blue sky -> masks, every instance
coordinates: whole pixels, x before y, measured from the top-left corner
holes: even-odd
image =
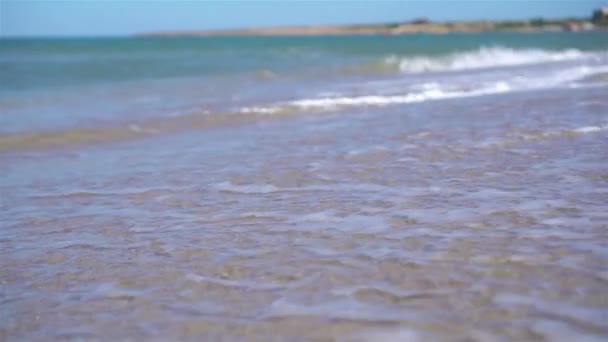
[[[592,9],[608,4],[608,0],[487,0],[467,1],[449,0],[387,1],[374,0],[348,1],[204,1],[86,0],[61,1],[57,0],[0,0],[0,36],[91,36],[124,35],[144,32],[168,30],[184,30],[291,25],[362,23],[405,21],[417,17],[427,17],[432,20],[511,19],[538,17],[590,16]]]

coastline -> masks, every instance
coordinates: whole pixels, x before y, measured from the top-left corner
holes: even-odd
[[[362,29],[351,35],[178,37],[174,38],[105,37],[25,38],[0,43],[0,109],[0,147],[3,224],[0,237],[7,256],[0,266],[4,311],[9,313],[0,335],[12,340],[61,339],[116,340],[139,339],[185,340],[212,339],[239,340],[384,340],[392,337],[414,340],[560,340],[606,340],[608,302],[597,302],[608,290],[608,262],[606,224],[608,109],[608,31],[516,33],[493,31],[477,33],[381,35]]]
[[[139,37],[184,37],[235,36],[306,36],[329,35],[395,35],[425,33],[434,34],[465,33],[492,32],[539,32],[572,31],[587,31],[602,28],[593,25],[590,21],[584,18],[573,18],[546,20],[538,18],[529,20],[513,21],[490,21],[486,20],[454,22],[431,22],[425,19],[418,19],[411,22],[399,23],[366,24],[344,25],[325,25],[266,27],[208,30],[168,31],[151,32],[134,34]]]

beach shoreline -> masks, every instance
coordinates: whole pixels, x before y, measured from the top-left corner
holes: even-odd
[[[488,20],[466,21],[432,22],[423,18],[408,22],[398,23],[357,24],[349,25],[319,25],[241,28],[229,29],[204,30],[165,31],[139,33],[134,35],[140,37],[194,37],[199,36],[203,37],[214,36],[309,36],[332,35],[396,35],[426,33],[431,34],[498,32],[531,32],[586,31],[602,29],[602,26],[595,26],[587,18],[544,19],[540,18],[527,20],[507,21],[492,21]]]

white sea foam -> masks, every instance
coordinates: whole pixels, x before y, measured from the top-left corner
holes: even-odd
[[[255,184],[237,185],[230,182],[223,182],[216,185],[216,189],[222,192],[240,193],[249,194],[262,194],[276,192],[281,190],[277,187],[270,184]]]
[[[367,95],[345,94],[341,96],[323,96],[299,99],[274,104],[267,106],[241,108],[241,113],[250,113],[275,114],[288,110],[314,110],[329,111],[347,107],[376,106],[386,106],[448,99],[472,97],[513,92],[569,86],[574,86],[576,82],[595,74],[608,72],[608,65],[581,65],[524,76],[518,75],[491,80],[473,81],[469,79],[464,80],[451,80],[440,83],[435,81],[416,84],[410,87],[409,92],[398,94],[374,94],[374,89],[368,90],[373,94]],[[400,86],[398,80],[396,86]]]
[[[253,106],[251,107],[244,107],[239,110],[240,113],[247,114],[253,114],[251,113],[258,114],[275,114],[279,112],[280,111],[280,107],[269,107]]]
[[[296,100],[288,103],[288,105],[307,109],[334,109],[338,107],[363,106],[382,106],[398,104],[415,103],[432,100],[478,96],[483,95],[501,93],[510,91],[511,87],[506,82],[498,81],[500,82],[490,83],[473,90],[461,90],[451,91],[443,90],[439,87],[429,87],[419,92],[414,92],[402,95],[370,95],[358,96],[324,97]]]
[[[303,215],[292,221],[299,223],[302,222],[340,222],[344,219],[337,216],[334,210],[327,210],[325,211],[321,211]]]
[[[574,129],[573,131],[577,133],[581,133],[583,134],[590,133],[594,133],[604,131],[608,131],[608,124],[603,124],[605,125],[593,126],[587,126]]]
[[[515,88],[523,90],[529,89],[548,88],[563,85],[565,84],[572,85],[572,82],[577,82],[595,74],[598,74],[608,72],[608,66],[602,65],[600,66],[579,66],[568,68],[566,68],[551,74],[533,77],[516,77],[509,81]]]
[[[434,71],[450,71],[474,69],[534,64],[551,62],[568,61],[583,59],[595,59],[602,58],[602,54],[586,52],[574,49],[570,49],[558,51],[552,51],[537,49],[516,49],[504,47],[482,47],[477,50],[454,53],[453,54],[437,56],[422,56],[404,57],[390,56],[386,58],[385,62],[389,64],[396,64],[401,72],[408,73],[416,73]]]
[[[383,146],[373,146],[371,147],[361,149],[357,149],[346,152],[346,158],[352,158],[364,155],[372,154],[377,153],[383,153],[392,151],[387,147]]]
[[[562,130],[553,130],[541,133],[540,135],[544,137],[550,138],[551,137],[560,136],[564,134],[569,134],[573,133],[578,134],[585,134],[596,133],[606,131],[608,131],[608,124],[589,126],[583,126],[581,127]],[[535,139],[537,136],[528,137],[524,136],[524,138],[530,138]]]
[[[572,135],[573,134],[578,134],[580,135],[596,133],[608,131],[608,122],[607,124],[603,124],[591,126],[584,126],[575,128],[559,129],[548,130],[543,132],[538,132],[531,134],[522,133],[518,135],[517,139],[507,139],[503,140],[494,138],[489,141],[484,142],[478,145],[478,147],[485,148],[490,148],[498,146],[502,146],[516,142],[527,141],[532,141],[542,139],[549,139]]]
[[[390,188],[383,185],[368,183],[335,183],[324,185],[324,184],[295,187],[280,187],[270,184],[235,184],[228,181],[226,182],[222,182],[214,185],[215,189],[220,192],[247,194],[264,194],[278,192],[324,192],[345,191],[352,192],[375,193],[381,193],[391,192]]]
[[[158,130],[148,128],[144,128],[138,125],[134,124],[131,124],[127,127],[132,131],[138,133],[156,133],[157,131]]]
[[[271,283],[262,284],[258,282],[254,282],[245,280],[235,280],[212,277],[204,276],[196,274],[186,274],[185,279],[193,282],[213,284],[228,287],[249,289],[247,290],[262,291],[277,290],[286,287],[283,284]]]

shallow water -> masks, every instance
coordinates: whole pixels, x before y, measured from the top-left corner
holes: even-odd
[[[205,125],[187,116],[178,124],[136,122],[143,129],[159,129],[118,139],[49,143],[19,143],[4,148],[0,156],[2,228],[0,232],[0,336],[6,340],[120,339],[191,340],[490,341],[516,340],[545,341],[602,341],[608,337],[608,93],[605,83],[576,84],[409,102],[351,104],[299,109],[277,115],[253,115],[244,119],[243,112]],[[458,72],[418,77],[445,80],[491,77],[482,70],[459,76]],[[366,78],[362,86],[408,81],[408,77]]]

